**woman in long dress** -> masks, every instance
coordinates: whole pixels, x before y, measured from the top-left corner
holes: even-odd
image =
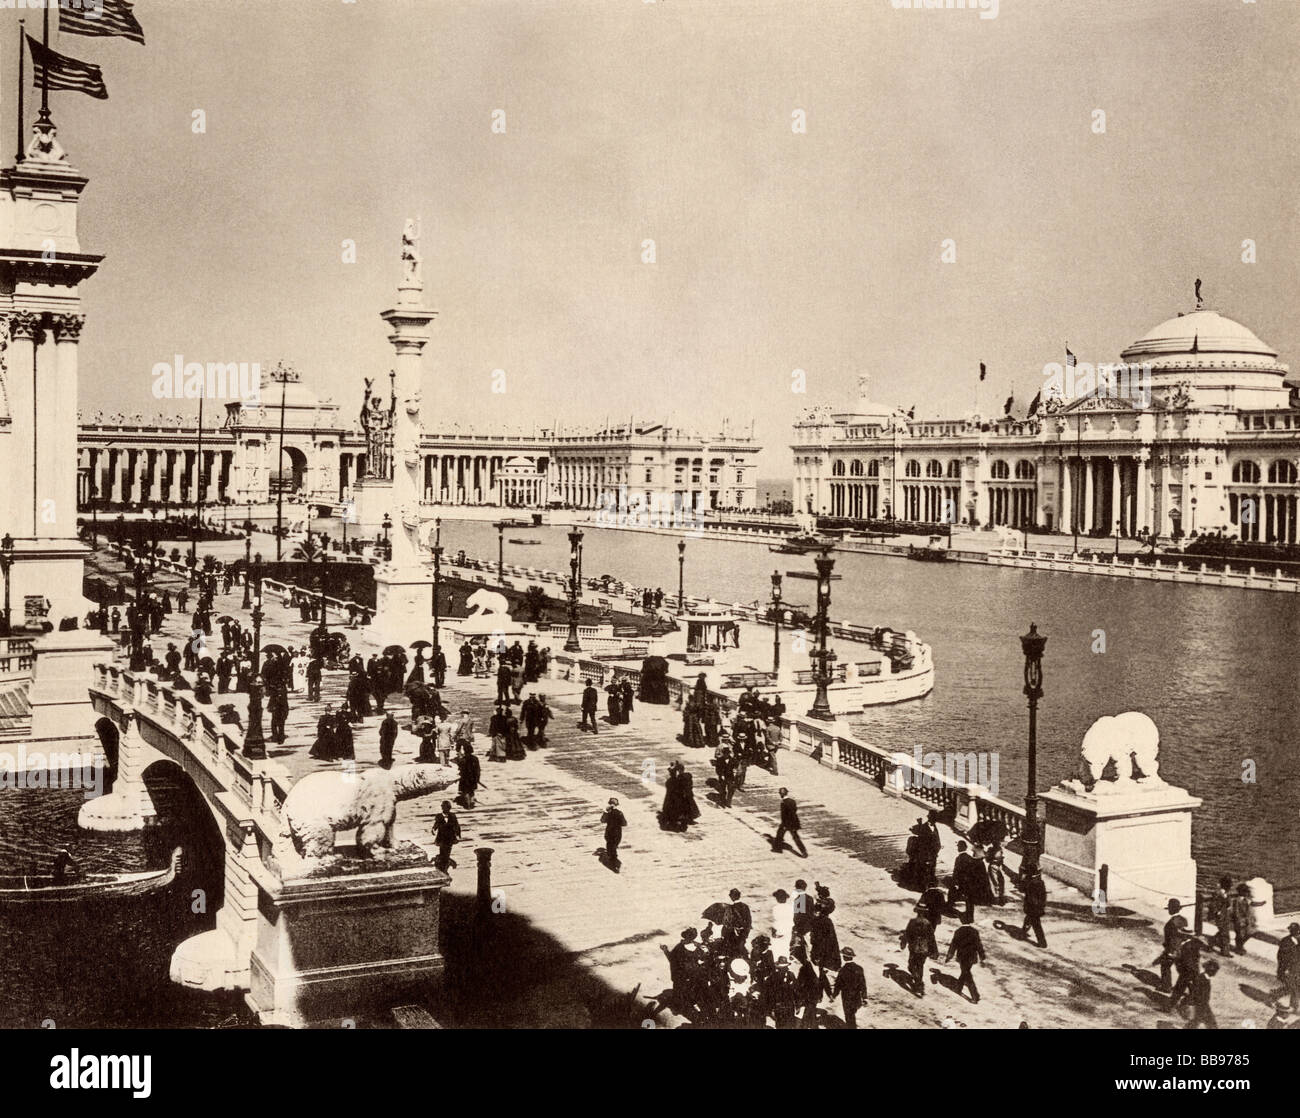
[[[527,752],[519,734],[519,724],[518,719],[513,710],[507,706],[505,717],[505,729],[507,756],[510,760],[526,760]]]
[[[306,692],[306,673],[308,661],[302,650],[297,650],[291,662],[292,672],[292,690],[296,693]]]
[[[492,743],[488,753],[488,760],[503,762],[507,760],[506,736],[506,718],[500,706],[498,706],[489,723],[488,732]]]
[[[775,956],[788,955],[793,927],[794,913],[788,892],[783,889],[778,889],[773,894],[774,901],[771,911],[771,931],[772,949]]]

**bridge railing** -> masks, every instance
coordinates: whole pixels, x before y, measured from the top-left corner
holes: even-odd
[[[1010,838],[1018,837],[1024,828],[1024,808],[999,798],[984,786],[955,780],[946,774],[917,764],[915,758],[853,736],[835,733],[796,715],[779,718],[783,747],[808,755],[823,765],[873,783],[883,791],[937,812],[963,833],[982,820],[993,820],[1004,825]],[[602,687],[611,680],[629,679],[639,687],[641,671],[561,653],[551,659],[553,675],[568,670],[569,678],[590,679]],[[670,675],[665,681],[671,706],[680,710],[695,686]],[[739,706],[737,698],[712,690],[708,691],[726,721]]]
[[[263,813],[277,820],[289,787],[286,774],[278,763],[252,761],[242,756],[243,741],[229,732],[229,724],[214,720],[211,712],[183,692],[177,692],[153,678],[134,675],[118,664],[96,664],[93,690],[145,716],[159,729],[185,748],[214,775],[219,783],[228,788],[255,813]]]

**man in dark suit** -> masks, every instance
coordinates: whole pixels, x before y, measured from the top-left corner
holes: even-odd
[[[1283,987],[1283,993],[1290,996],[1289,1008],[1291,1015],[1300,1011],[1300,923],[1292,922],[1288,928],[1288,935],[1279,942],[1277,961],[1277,976]]]
[[[511,700],[510,687],[512,675],[509,663],[503,658],[498,665],[497,674],[497,702],[503,704],[509,704]]]
[[[779,788],[779,794],[781,798],[780,811],[780,823],[773,841],[773,851],[780,854],[784,849],[784,839],[787,831],[802,857],[809,857],[800,835],[800,823],[797,810],[797,803],[790,795],[787,788]]]
[[[965,898],[967,902],[967,914],[972,915],[972,903],[966,892],[966,884],[969,866],[973,859],[967,850],[967,843],[961,839],[957,844],[958,852],[954,860],[948,899],[949,905],[955,909],[960,900]]]
[[[598,708],[598,693],[592,681],[588,680],[582,695],[581,704],[582,715],[580,728],[585,729],[589,728],[593,734],[597,733],[596,716]]]
[[[938,952],[932,925],[925,915],[925,910],[918,904],[914,916],[900,935],[900,949],[905,947],[908,952],[908,969],[912,982],[912,991],[916,997],[925,997],[924,970],[925,961],[930,958],[937,958]]]
[[[601,821],[605,826],[604,834],[607,857],[612,868],[617,870],[621,864],[618,854],[618,850],[626,824],[626,820],[623,814],[619,809],[619,802],[617,798],[611,796],[606,810],[601,817]]]
[[[386,769],[391,768],[393,761],[393,751],[398,732],[398,724],[391,709],[386,715],[379,728],[379,740],[380,766]]]
[[[289,711],[287,692],[279,687],[270,690],[268,705],[268,711],[270,718],[270,736],[272,741],[281,745],[286,739],[286,722]]]
[[[1172,898],[1166,903],[1170,917],[1163,926],[1163,951],[1156,961],[1159,965],[1161,973],[1161,991],[1168,993],[1172,990],[1171,975],[1172,969],[1178,957],[1180,948],[1187,935],[1188,924],[1186,918],[1180,914],[1181,902]]]
[[[320,701],[321,695],[321,686],[323,667],[323,663],[320,655],[313,655],[309,661],[306,670],[306,677],[309,701]]]
[[[435,862],[435,866],[444,872],[450,867],[452,846],[461,840],[461,831],[457,816],[452,811],[451,801],[442,801],[440,814],[435,818],[432,828],[434,840],[440,852]]]
[[[863,968],[854,961],[855,953],[851,947],[844,947],[841,952],[844,961],[835,980],[832,990],[832,997],[840,997],[847,1028],[857,1029],[856,1014],[867,1000],[867,988]]]
[[[1041,918],[1046,912],[1046,889],[1041,873],[1034,870],[1022,874],[1021,887],[1023,895],[1024,921],[1022,928],[1026,938],[1031,930],[1036,934],[1038,947],[1046,947],[1046,939],[1042,929]]]
[[[922,854],[922,872],[924,879],[921,883],[922,887],[929,887],[937,882],[936,867],[942,844],[938,826],[938,812],[930,811],[926,822],[922,826],[922,836],[926,846]]]
[[[978,1003],[980,999],[973,977],[972,968],[976,961],[984,963],[986,958],[980,935],[974,925],[972,916],[968,914],[962,916],[962,923],[955,931],[948,950],[945,962],[951,962],[955,956],[960,968],[960,973],[957,988],[959,994],[964,987],[969,987],[972,1003]]]

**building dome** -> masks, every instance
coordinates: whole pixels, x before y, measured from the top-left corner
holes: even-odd
[[[1173,356],[1211,355],[1215,358],[1277,359],[1277,351],[1257,337],[1249,328],[1212,310],[1199,309],[1192,312],[1178,315],[1157,325],[1123,351],[1121,355],[1125,361],[1140,363]]]

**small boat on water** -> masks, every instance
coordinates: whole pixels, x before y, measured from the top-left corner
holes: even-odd
[[[778,544],[769,547],[770,552],[781,554],[805,554],[811,551],[816,551],[835,546],[836,541],[811,535],[794,535]]]
[[[0,904],[83,901],[92,899],[142,896],[165,888],[173,882],[180,868],[182,850],[178,847],[172,853],[169,865],[164,869],[125,874],[88,874],[56,882],[55,875],[0,875]]]
[[[525,546],[540,545],[542,541],[534,539],[515,538],[510,538],[508,542],[513,545],[520,545]]]
[[[919,548],[909,544],[907,558],[918,561],[933,562],[948,562],[950,558],[948,547],[939,545],[943,537],[932,536],[926,546]]]

